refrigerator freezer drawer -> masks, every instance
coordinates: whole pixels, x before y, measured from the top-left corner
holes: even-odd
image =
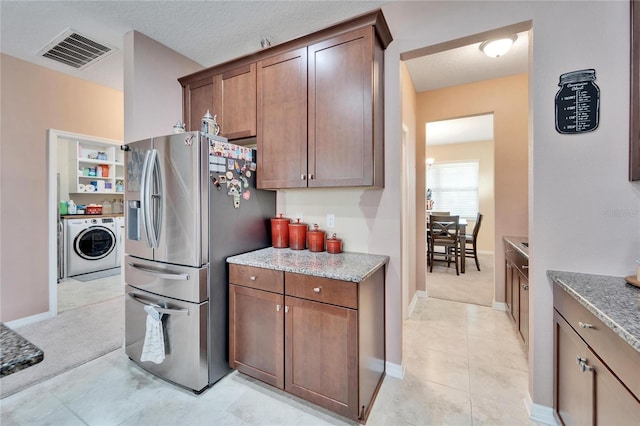
[[[125,283],[135,288],[159,295],[190,302],[199,303],[208,300],[208,267],[196,268],[167,264],[125,256]]]
[[[207,326],[208,302],[198,304],[173,300],[152,294],[127,286],[125,300],[125,350],[127,355],[144,369],[164,379],[198,392],[204,390],[208,385]],[[147,314],[144,308],[146,304],[153,304],[161,306],[160,310],[163,314],[162,323],[164,334],[165,359],[159,364],[148,361],[140,361],[145,339]]]

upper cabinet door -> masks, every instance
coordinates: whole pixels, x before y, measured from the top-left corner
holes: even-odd
[[[258,159],[258,188],[294,188],[307,186],[307,51],[305,47],[260,61],[257,65],[258,133],[257,139]]]
[[[213,77],[214,91],[214,107],[210,114],[217,115],[217,122],[220,126],[220,134],[229,139],[236,139],[256,136],[256,64],[252,63],[224,72]]]
[[[366,27],[309,46],[309,100],[308,147],[309,187],[352,186],[374,186],[374,137],[382,136],[374,134],[374,72],[375,64],[373,27]]]
[[[183,90],[183,102],[184,116],[183,118],[187,131],[201,131],[201,121],[207,110],[212,111],[214,106],[213,100],[214,98],[214,90],[213,79],[211,77],[193,82],[186,85]]]

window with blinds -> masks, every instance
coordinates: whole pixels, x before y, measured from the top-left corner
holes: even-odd
[[[450,211],[452,215],[458,215],[462,218],[471,219],[475,219],[477,213],[479,209],[479,160],[471,160],[469,161],[437,163],[427,168],[427,188],[431,190],[431,199],[434,201],[433,210],[440,211]]]

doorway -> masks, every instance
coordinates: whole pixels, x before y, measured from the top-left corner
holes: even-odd
[[[465,267],[466,273],[456,274],[453,266],[435,261],[433,267],[427,264],[426,283],[427,293],[432,297],[487,306],[492,306],[494,294],[494,204],[494,137],[493,114],[489,113],[466,117],[457,117],[426,123],[426,189],[425,203],[427,210],[427,216],[432,212],[448,212],[459,217],[464,226],[466,235],[473,235],[479,213],[483,215],[478,231],[476,247],[480,269],[472,256],[466,256]]]
[[[121,275],[122,243],[122,227],[125,223],[113,212],[114,200],[119,206],[123,199],[114,186],[123,179],[124,165],[119,154],[121,142],[90,136],[52,129],[48,131],[48,167],[49,227],[49,311],[51,315],[107,300],[124,294],[124,287]],[[99,205],[103,208],[107,201],[110,205],[110,214],[70,216],[64,209],[70,199],[78,206]],[[101,165],[109,165],[110,171],[104,176],[80,176],[91,165],[96,168]],[[95,180],[106,186],[104,191],[83,190]],[[103,148],[106,156],[94,159],[89,158]],[[87,160],[82,159],[83,148]]]
[[[416,236],[416,261],[417,295],[422,290],[429,296],[427,264],[426,259],[426,209],[422,205],[426,192],[426,146],[426,123],[460,117],[469,117],[492,112],[494,119],[495,200],[493,204],[495,229],[488,237],[493,243],[494,256],[492,260],[495,284],[491,302],[492,307],[499,310],[505,310],[504,271],[502,237],[528,219],[528,96],[529,45],[528,40],[531,22],[524,22],[506,27],[401,54],[402,65],[407,67],[415,95],[414,109],[407,112],[404,99],[402,121],[411,122],[409,115],[414,115],[416,142],[415,158],[420,159],[416,164]],[[478,47],[485,40],[506,33],[517,33],[522,57],[519,71],[502,74],[483,73],[479,66],[462,66],[459,61],[447,72],[439,71],[446,76],[433,75],[435,69],[448,69],[432,65],[431,60],[442,61],[447,52],[462,49],[473,55],[482,55]],[[428,71],[426,80],[436,81],[462,79],[452,84],[422,89],[416,74],[421,69]],[[471,271],[476,271],[475,262],[467,262],[466,278]],[[413,67],[414,62],[425,61],[426,66]],[[403,84],[402,90],[403,98],[408,89]],[[505,62],[492,62],[491,66],[498,65]]]

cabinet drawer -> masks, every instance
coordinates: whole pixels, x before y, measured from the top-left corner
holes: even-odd
[[[302,298],[354,309],[358,309],[358,284],[356,283],[292,273],[285,273],[285,279],[286,283],[285,294],[291,296]]]
[[[506,258],[512,261],[514,265],[524,276],[528,278],[528,265],[529,261],[527,257],[517,250],[509,243],[505,243],[505,254]]]
[[[234,264],[229,264],[229,283],[244,286],[277,293],[284,293],[284,276],[283,272],[274,270]]]
[[[554,305],[556,309],[594,352],[606,363],[609,368],[637,398],[640,398],[640,375],[637,371],[640,367],[640,353],[632,347],[569,294],[557,285],[554,285]]]

